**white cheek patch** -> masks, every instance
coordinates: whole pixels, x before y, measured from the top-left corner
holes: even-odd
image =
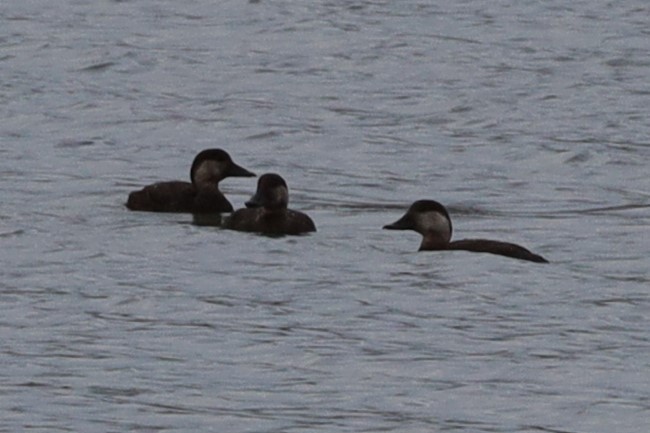
[[[441,213],[433,211],[418,213],[415,217],[416,226],[421,233],[428,232],[434,232],[440,235],[447,240],[451,240],[451,228],[448,219]]]
[[[195,172],[194,177],[196,183],[202,183],[213,182],[221,178],[221,173],[223,169],[222,164],[216,161],[212,160],[208,160],[201,163]]]
[[[281,204],[285,207],[288,205],[289,197],[287,188],[283,186],[279,186],[275,188],[274,187],[272,194],[272,199],[274,204]]]

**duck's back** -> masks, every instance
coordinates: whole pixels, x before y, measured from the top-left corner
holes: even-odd
[[[248,232],[254,232],[275,235],[296,235],[316,231],[315,225],[312,219],[304,213],[288,209],[274,212],[269,212],[261,208],[245,208],[235,211],[223,224],[223,228]]]
[[[216,186],[198,189],[189,182],[179,181],[170,181],[149,185],[140,190],[130,193],[126,205],[130,210],[139,211],[162,212],[188,212],[197,213],[220,212],[229,212],[233,210],[232,206],[220,192]]]
[[[519,245],[511,243],[484,239],[466,239],[464,240],[454,241],[450,243],[448,249],[453,250],[462,250],[474,252],[488,253],[540,263],[548,263],[548,261],[542,257]]]
[[[190,182],[176,181],[154,183],[145,187],[138,191],[130,192],[126,205],[128,209],[138,211],[165,212],[179,212],[188,211],[191,209],[196,193],[194,186]]]

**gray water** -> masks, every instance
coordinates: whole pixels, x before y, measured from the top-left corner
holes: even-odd
[[[650,224],[650,7],[645,0],[601,1],[290,1],[4,0],[0,5],[0,273],[0,431],[5,432],[577,432],[649,432],[650,426],[649,228]],[[187,179],[191,160],[200,149],[224,147],[238,163],[260,174],[271,171],[283,174],[291,189],[291,206],[312,215],[319,232],[303,237],[270,238],[193,225],[191,216],[128,212],[123,206],[129,191],[159,180]],[[444,202],[453,217],[456,238],[483,237],[520,243],[552,261],[546,266],[469,252],[417,252],[418,234],[380,230],[400,216],[412,201],[426,198]],[[255,179],[224,180],[221,187],[238,208],[255,189]]]

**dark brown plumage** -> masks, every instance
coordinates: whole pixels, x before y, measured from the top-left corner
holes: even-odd
[[[233,207],[219,189],[218,183],[226,177],[253,177],[255,174],[234,163],[228,153],[220,149],[207,149],[199,153],[193,161],[190,172],[191,182],[177,181],[159,182],[130,193],[126,205],[130,210],[139,211],[162,212],[180,212],[203,213],[232,212]]]
[[[419,250],[424,251],[449,250],[461,250],[474,252],[489,253],[539,263],[549,263],[546,259],[517,244],[485,239],[468,239],[451,242],[451,237],[453,229],[448,212],[442,204],[432,200],[421,200],[413,203],[404,216],[397,221],[382,228],[392,230],[412,230],[422,234],[423,238]]]
[[[260,177],[255,195],[246,203],[247,208],[243,208],[236,211],[223,223],[223,227],[227,229],[250,232],[255,232],[272,235],[296,235],[317,231],[312,219],[304,213],[286,208],[288,204],[288,188],[286,182],[278,174],[268,173]]]

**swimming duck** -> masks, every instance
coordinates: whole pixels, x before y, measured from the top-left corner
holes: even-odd
[[[275,235],[295,235],[317,231],[312,219],[304,213],[287,208],[289,195],[287,184],[282,177],[274,173],[266,173],[259,178],[256,193],[245,203],[246,207],[236,211],[227,219],[223,223],[223,228],[241,231],[252,232]]]
[[[474,252],[490,253],[539,263],[549,263],[546,259],[539,255],[533,253],[524,247],[511,243],[482,239],[468,239],[450,242],[452,234],[452,226],[450,217],[445,207],[441,204],[432,200],[420,200],[413,203],[404,216],[395,222],[382,227],[389,230],[413,230],[421,234],[423,238],[419,250],[462,250]]]
[[[159,182],[130,193],[126,205],[130,210],[139,211],[162,212],[180,212],[203,213],[232,212],[233,208],[231,204],[219,190],[218,183],[226,177],[254,177],[255,174],[234,163],[228,153],[221,149],[208,149],[200,152],[193,161],[190,172],[191,182],[177,181]]]

